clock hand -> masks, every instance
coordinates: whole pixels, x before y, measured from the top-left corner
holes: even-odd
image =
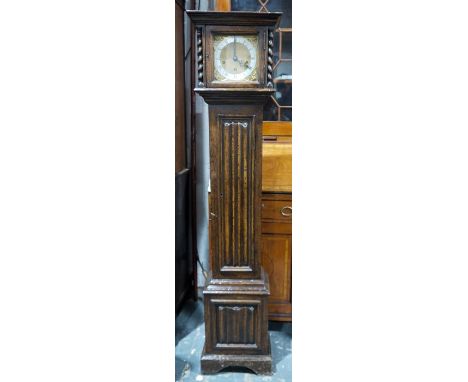
[[[234,46],[233,59],[234,61],[238,61],[238,58],[236,54],[236,37],[234,37]]]

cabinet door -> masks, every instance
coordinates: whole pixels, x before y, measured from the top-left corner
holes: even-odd
[[[274,320],[279,320],[290,321],[292,312],[291,289],[292,256],[291,241],[291,234],[262,234],[262,264],[269,277],[270,282],[269,311],[269,319]]]

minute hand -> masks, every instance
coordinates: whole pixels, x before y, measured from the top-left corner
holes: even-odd
[[[236,61],[238,60],[238,58],[236,54],[236,37],[234,37],[234,49],[233,56],[233,60]]]

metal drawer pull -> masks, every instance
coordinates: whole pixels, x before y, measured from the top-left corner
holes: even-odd
[[[282,215],[287,217],[292,216],[292,207],[290,206],[285,206],[280,210],[282,211],[280,211]],[[289,209],[290,212],[288,213],[285,211],[287,210]]]

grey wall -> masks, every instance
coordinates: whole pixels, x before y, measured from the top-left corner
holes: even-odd
[[[209,139],[208,116],[208,106],[198,94],[196,100],[197,158],[197,184],[196,188],[197,200],[197,240],[199,257],[205,271],[209,271],[209,254],[208,231],[208,197],[209,175]],[[206,280],[199,264],[198,267],[198,287],[204,286]]]
[[[197,242],[199,259],[202,264],[205,271],[209,271],[209,254],[208,231],[208,197],[209,175],[209,139],[208,116],[208,106],[198,94],[196,97],[196,130],[197,138],[196,147],[197,153],[196,174],[197,178],[196,183],[197,207]],[[197,266],[198,278],[198,287],[204,287],[206,279],[201,269],[200,265]],[[196,1],[196,8],[203,10],[208,10],[210,2],[207,0]]]

